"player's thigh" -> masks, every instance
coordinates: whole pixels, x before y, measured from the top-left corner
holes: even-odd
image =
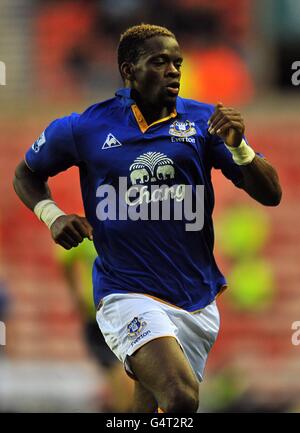
[[[151,392],[144,387],[139,381],[135,381],[134,388],[133,408],[133,413],[154,413],[157,409],[157,404],[156,400]]]
[[[184,390],[189,389],[194,391],[198,390],[198,382],[195,375],[176,338],[172,337],[162,337],[150,341],[137,350],[134,354],[129,357],[128,361],[134,374],[144,387],[153,393],[156,397],[162,394],[167,394],[173,391],[180,389]]]

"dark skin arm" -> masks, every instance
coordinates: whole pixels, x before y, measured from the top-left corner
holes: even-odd
[[[42,200],[48,199],[52,199],[50,190],[47,183],[47,179],[41,177],[31,171],[23,160],[16,168],[15,175],[13,182],[14,188],[16,193],[24,204],[32,211],[37,203]],[[82,242],[85,237],[92,239],[92,232],[93,230],[86,218],[74,214],[61,216],[51,225],[50,231],[53,240],[67,250],[77,246]]]
[[[263,158],[256,156],[248,165],[239,165],[243,175],[243,183],[241,186],[250,196],[260,203],[267,206],[277,206],[281,200],[282,192],[276,170]],[[220,102],[216,107],[215,111],[209,120],[209,131],[212,135],[216,134],[221,137],[228,146],[238,147],[242,140],[245,129],[243,118],[239,112],[231,108],[224,107]]]

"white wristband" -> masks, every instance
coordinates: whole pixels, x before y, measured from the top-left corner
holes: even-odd
[[[39,219],[45,223],[48,227],[50,229],[52,225],[58,217],[65,215],[66,215],[62,210],[58,208],[54,201],[49,199],[48,199],[40,201],[36,204],[34,208],[34,212]]]
[[[256,154],[255,153],[253,149],[248,145],[244,139],[243,139],[238,147],[234,147],[226,145],[226,142],[225,144],[226,146],[232,154],[233,159],[236,164],[239,165],[246,165],[250,163],[254,158]]]

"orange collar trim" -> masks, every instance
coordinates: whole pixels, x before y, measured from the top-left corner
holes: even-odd
[[[168,120],[172,118],[175,118],[177,115],[176,109],[168,116],[158,120],[148,125],[143,115],[136,104],[133,104],[132,106],[131,104],[131,108],[142,133],[145,133],[148,129],[154,125]]]

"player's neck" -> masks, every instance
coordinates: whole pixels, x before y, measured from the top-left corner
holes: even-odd
[[[143,105],[139,103],[137,103],[138,107],[143,115],[143,116],[146,121],[148,125],[150,125],[155,122],[168,116],[173,110],[170,110],[166,107],[161,108],[150,107],[147,105]]]
[[[138,95],[133,93],[133,97],[137,105],[148,125],[149,125],[155,122],[168,116],[174,111],[175,107],[170,107],[158,105],[152,105],[148,103],[150,102],[143,101]]]

